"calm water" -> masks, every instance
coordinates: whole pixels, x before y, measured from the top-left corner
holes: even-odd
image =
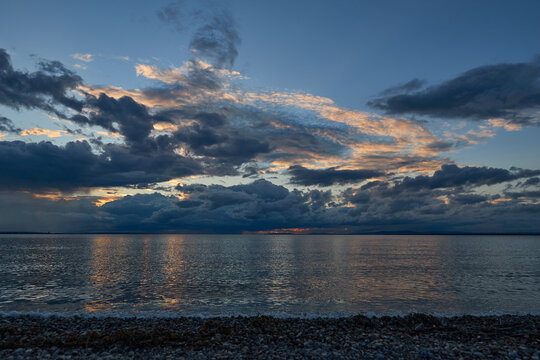
[[[415,311],[433,313],[540,312],[540,236],[310,236],[198,235],[0,235],[0,311],[87,312],[129,312],[191,314],[243,314],[274,313],[301,314],[401,313]]]

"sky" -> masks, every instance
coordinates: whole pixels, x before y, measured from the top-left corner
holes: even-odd
[[[501,1],[186,1],[5,1],[0,7],[0,231],[34,232],[248,233],[364,233],[387,232],[452,233],[540,233],[540,35],[540,3]]]

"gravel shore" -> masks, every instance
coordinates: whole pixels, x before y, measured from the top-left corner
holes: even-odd
[[[222,358],[277,358],[299,358],[434,359],[469,359],[473,358],[520,359],[540,359],[540,316],[481,316],[437,317],[420,314],[412,314],[407,316],[377,317],[354,316],[343,318],[317,318],[313,319],[291,318],[277,318],[265,316],[247,317],[196,318],[189,317],[169,318],[130,318],[75,316],[42,316],[28,315],[0,316],[0,359],[73,359],[77,358],[94,359],[132,359],[155,358],[160,359],[193,358],[197,359]]]

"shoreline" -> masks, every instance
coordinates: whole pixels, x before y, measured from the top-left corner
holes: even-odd
[[[392,316],[369,316],[361,315],[331,318],[317,317],[312,318],[259,316],[241,317],[133,317],[62,315],[31,313],[0,314],[0,358],[14,359],[62,358],[66,359],[87,358],[93,359],[174,358],[354,358],[436,358],[513,358],[540,359],[540,315],[482,315],[438,316],[419,314]]]
[[[470,317],[476,318],[501,317],[536,317],[540,318],[540,311],[529,312],[531,311],[518,312],[500,311],[495,310],[484,312],[458,313],[420,312],[415,311],[407,312],[395,312],[383,313],[368,311],[369,312],[349,313],[338,312],[318,313],[264,312],[242,313],[232,313],[228,312],[218,313],[197,313],[165,311],[144,311],[140,312],[130,311],[97,311],[93,312],[81,311],[22,311],[14,310],[12,311],[0,310],[0,319],[14,317],[36,317],[40,318],[55,317],[67,319],[77,317],[77,318],[100,319],[137,319],[141,320],[178,319],[218,319],[251,318],[264,317],[282,320],[335,320],[352,318],[357,317],[363,317],[371,319],[390,318],[402,318],[412,316],[424,316],[444,319]]]

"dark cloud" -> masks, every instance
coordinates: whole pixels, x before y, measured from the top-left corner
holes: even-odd
[[[466,166],[461,168],[456,165],[442,165],[441,169],[436,171],[432,176],[427,176],[407,177],[396,183],[395,188],[399,190],[408,190],[450,188],[465,186],[472,186],[491,185],[534,176],[540,174],[540,170],[533,170],[512,168],[510,170],[498,168],[480,167],[474,167]]]
[[[38,108],[66,119],[66,116],[60,107],[64,107],[78,111],[82,110],[83,102],[69,96],[68,92],[74,89],[82,83],[82,79],[77,75],[63,66],[60,62],[54,61],[43,61],[39,62],[39,70],[31,73],[14,70],[12,66],[10,56],[4,49],[0,49],[0,104],[13,108],[17,110]]]
[[[540,178],[538,177],[533,177],[528,179],[520,185],[524,187],[531,186],[536,186],[540,185]]]
[[[324,205],[329,202],[330,192],[311,191],[307,192],[292,191],[264,180],[259,180],[252,183],[227,187],[218,185],[181,185],[177,187],[178,191],[189,194],[189,199],[183,200],[158,194],[130,196],[104,205],[101,210],[108,213],[121,214],[122,219],[130,219],[122,225],[129,229],[134,227],[138,229],[142,226],[153,231],[165,231],[175,229],[191,232],[240,232],[248,230],[266,230],[289,226],[309,226],[310,222],[316,221],[320,224],[324,224],[327,209]]]
[[[200,149],[199,153],[211,157],[224,159],[226,158],[233,159],[233,162],[239,165],[252,159],[259,154],[265,153],[269,153],[271,149],[268,143],[251,138],[235,137],[216,146],[205,147]]]
[[[19,133],[22,129],[15,127],[14,123],[9,119],[5,117],[1,116],[0,117],[0,131],[2,131],[10,133]]]
[[[141,150],[148,150],[150,140],[148,138],[153,128],[153,124],[164,119],[162,118],[156,119],[154,116],[150,115],[148,109],[143,105],[135,101],[130,97],[126,96],[116,99],[108,96],[103,93],[98,97],[87,95],[85,106],[91,110],[89,115],[76,115],[71,117],[70,120],[76,123],[81,124],[96,125],[113,132],[118,132],[124,136],[126,142],[131,148]]]
[[[291,180],[292,183],[306,186],[312,185],[325,186],[330,186],[336,184],[340,184],[340,185],[360,182],[368,179],[385,175],[383,172],[374,170],[340,170],[335,167],[323,169],[308,169],[298,165],[289,167],[288,173],[292,175]]]
[[[261,179],[248,184],[229,186],[193,184],[176,186],[177,192],[189,195],[183,200],[158,194],[131,196],[105,204],[101,210],[124,221],[120,230],[129,230],[135,228],[139,231],[173,231],[177,229],[189,232],[229,232],[256,231],[285,228],[310,228],[355,229],[354,231],[387,231],[398,230],[447,232],[456,231],[485,231],[516,232],[539,231],[538,223],[532,220],[540,213],[539,206],[520,204],[516,201],[491,202],[498,197],[470,192],[460,192],[459,188],[445,189],[424,189],[420,191],[401,191],[388,196],[388,186],[370,186],[359,189],[350,188],[339,194],[317,190],[307,191],[291,190]],[[378,180],[378,185],[389,184]],[[451,200],[445,203],[443,197]]]
[[[540,107],[540,58],[528,63],[502,64],[477,67],[453,79],[420,91],[409,93],[407,88],[398,94],[380,97],[368,103],[371,107],[385,111],[391,114],[401,114],[424,115],[442,118],[465,118],[475,120],[483,120],[491,118],[504,118],[518,124],[538,124],[537,116],[528,114],[527,111],[536,110]]]
[[[288,228],[318,228],[349,232],[400,231],[449,232],[459,231],[488,232],[540,232],[537,220],[540,210],[538,205],[522,202],[538,199],[538,192],[516,195],[516,200],[493,202],[501,196],[492,196],[466,192],[460,193],[455,189],[425,189],[419,192],[402,191],[388,197],[383,187],[375,186],[358,189],[348,189],[341,194],[317,190],[307,191],[291,190],[264,180],[258,180],[248,184],[229,186],[193,184],[176,186],[176,192],[189,195],[180,200],[177,196],[167,196],[157,193],[128,196],[107,203],[100,207],[94,206],[92,197],[69,200],[51,200],[32,197],[29,193],[11,192],[0,192],[0,210],[5,216],[0,219],[0,231],[58,231],[129,232],[160,232],[239,233],[245,231],[260,231]],[[444,196],[451,201],[444,203]]]
[[[254,195],[262,199],[273,201],[277,201],[286,198],[289,192],[285,187],[276,185],[266,180],[261,179],[251,183],[247,185],[237,185],[229,187],[234,191],[238,191],[247,193],[249,195]]]
[[[540,190],[535,190],[537,191],[531,191],[511,192],[505,192],[505,195],[510,197],[514,199],[525,198],[529,198],[536,199],[540,198]]]
[[[480,203],[485,201],[488,200],[488,197],[483,195],[475,194],[458,194],[460,195],[453,196],[451,199],[461,204],[465,204],[470,205]]]
[[[144,184],[169,180],[173,178],[187,176],[203,172],[200,166],[196,161],[173,154],[162,153],[134,154],[124,147],[117,145],[106,145],[101,154],[95,154],[87,141],[69,142],[64,146],[58,146],[49,142],[27,143],[20,141],[2,141],[0,145],[0,168],[5,169],[0,174],[0,189],[18,189],[31,190],[56,189],[71,190],[80,187],[122,186],[134,184]]]
[[[378,183],[378,181],[374,182],[371,182],[365,185],[360,189],[354,189],[350,188],[346,190],[342,193],[345,203],[358,204],[366,204],[370,202],[371,196],[369,192],[364,190],[369,188],[368,184]]]

